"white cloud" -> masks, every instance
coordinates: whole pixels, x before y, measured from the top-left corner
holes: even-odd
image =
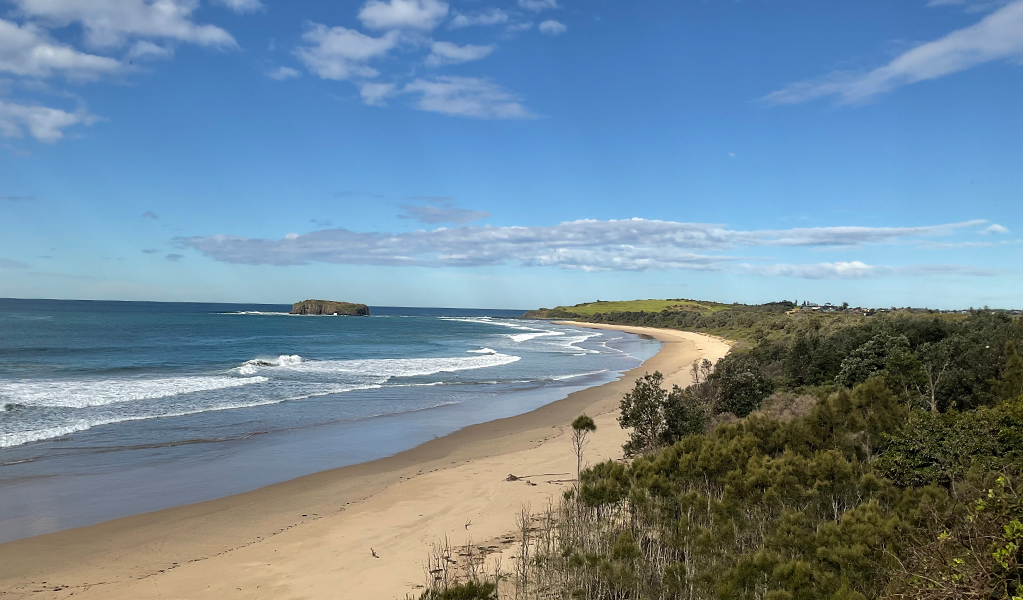
[[[42,106],[14,104],[0,100],[0,136],[17,138],[24,137],[26,131],[36,139],[45,142],[54,142],[64,137],[62,129],[78,124],[92,125],[98,118],[81,109],[73,113],[62,110]]]
[[[22,76],[47,77],[58,74],[75,79],[94,79],[101,75],[120,71],[123,66],[117,59],[84,53],[52,40],[45,30],[31,24],[20,25],[0,18],[0,71]]]
[[[980,233],[985,234],[993,234],[991,233],[1000,234],[1004,234],[1009,233],[1009,229],[999,224],[992,224],[986,228]]]
[[[554,20],[547,20],[540,23],[538,27],[540,32],[549,35],[558,35],[564,33],[567,29],[566,25]]]
[[[462,46],[446,41],[432,43],[431,53],[426,59],[426,65],[433,67],[462,63],[481,59],[492,53],[496,46],[491,45],[473,45],[469,44]]]
[[[321,24],[313,24],[309,30],[303,35],[303,39],[310,45],[298,48],[295,53],[311,72],[324,79],[343,80],[355,77],[362,78],[375,77],[379,72],[364,63],[370,59],[384,55],[398,44],[398,31],[390,31],[378,39],[341,26],[329,28]]]
[[[437,26],[448,14],[449,6],[446,2],[439,0],[369,0],[361,9],[358,15],[364,26],[371,29],[394,29],[407,28],[429,30]]]
[[[127,55],[133,58],[169,58],[173,56],[174,50],[168,47],[161,46],[146,40],[141,40],[133,44]]]
[[[763,100],[772,104],[794,104],[836,95],[843,102],[856,102],[894,89],[900,86],[938,78],[969,69],[981,64],[998,60],[1023,60],[1023,0],[1016,0],[990,14],[976,24],[953,32],[940,39],[920,45],[902,54],[886,65],[864,74],[836,72],[823,79],[795,83],[765,96]]]
[[[42,20],[57,26],[78,23],[84,28],[87,42],[92,46],[107,47],[123,45],[128,37],[153,38],[164,38],[210,46],[225,47],[235,47],[236,43],[233,37],[221,28],[211,25],[201,25],[191,21],[191,15],[199,5],[198,0],[11,0],[18,8],[18,12],[25,16]]]
[[[533,27],[533,22],[527,21],[511,24],[505,29],[510,32],[518,32],[525,31]]]
[[[723,253],[738,247],[817,246],[839,247],[872,243],[888,243],[950,234],[965,227],[973,227],[984,223],[975,221],[934,226],[899,228],[831,227],[779,230],[730,230],[718,225],[637,219],[603,221],[581,220],[550,226],[518,227],[467,226],[401,233],[375,232],[355,232],[343,229],[322,230],[277,240],[228,236],[180,238],[177,245],[197,250],[219,261],[246,264],[294,265],[315,262],[354,264],[442,266],[481,266],[514,263],[529,266],[550,266],[591,271],[622,270],[719,269],[736,259]],[[733,268],[741,272],[809,278],[879,276],[897,272],[855,261],[803,265],[737,265]],[[405,208],[406,218],[425,219],[458,216],[431,211],[426,207]],[[941,268],[933,266],[899,271],[905,274],[942,274]],[[452,206],[434,207],[443,210]]]
[[[421,94],[417,105],[420,110],[452,115],[491,119],[533,118],[533,114],[520,103],[519,99],[499,86],[486,79],[467,77],[438,77],[432,80],[417,79],[403,87],[403,92]]]
[[[508,14],[502,10],[497,8],[490,8],[470,15],[464,14],[456,14],[449,24],[449,28],[453,29],[471,26],[488,26],[495,25],[507,22],[509,18]]]
[[[525,9],[537,12],[549,9],[555,9],[559,7],[556,0],[518,0],[518,5]]]
[[[755,265],[743,263],[736,268],[742,273],[758,275],[792,277],[810,279],[851,279],[871,277],[877,274],[877,267],[866,264],[860,261],[838,262],[796,265],[792,264]]]
[[[396,85],[389,83],[379,83],[367,82],[360,85],[360,95],[365,105],[376,106],[386,106],[386,99],[394,94],[396,89]]]
[[[298,70],[285,66],[282,66],[272,69],[266,72],[266,76],[277,81],[281,81],[293,78],[297,78],[301,76],[301,74]]]
[[[426,224],[450,223],[463,224],[487,218],[492,214],[488,212],[460,208],[448,201],[440,206],[431,205],[421,206],[403,204],[399,206],[403,211],[398,218],[405,219],[411,219]]]
[[[255,12],[265,8],[263,4],[258,0],[216,0],[217,3],[227,7],[237,13]]]

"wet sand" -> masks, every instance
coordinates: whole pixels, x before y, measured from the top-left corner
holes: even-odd
[[[537,509],[560,496],[574,477],[575,459],[566,430],[572,418],[585,411],[598,425],[585,454],[588,464],[619,457],[627,434],[615,422],[619,400],[645,372],[662,371],[668,383],[689,384],[689,364],[700,358],[718,359],[730,349],[725,341],[701,334],[649,328],[568,323],[573,325],[650,335],[665,343],[659,353],[617,381],[584,390],[528,413],[468,427],[388,458],[318,473],[225,498],[120,519],[0,545],[0,596],[10,598],[215,599],[388,599],[416,595],[425,578],[422,566],[432,545],[446,537],[454,544],[496,545],[515,528],[515,515],[524,503]],[[510,473],[522,479],[506,482]]]

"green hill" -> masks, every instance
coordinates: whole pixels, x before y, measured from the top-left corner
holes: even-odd
[[[691,300],[687,299],[648,299],[644,300],[618,301],[598,301],[568,306],[559,306],[552,309],[543,308],[526,313],[525,317],[538,318],[570,318],[574,316],[589,316],[601,313],[624,312],[647,312],[658,313],[665,310],[674,311],[688,311],[709,314],[730,308],[730,305],[713,302]]]

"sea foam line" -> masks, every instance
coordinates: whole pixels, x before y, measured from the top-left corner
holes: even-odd
[[[152,414],[126,414],[87,418],[76,418],[65,424],[28,430],[0,433],[0,448],[6,448],[49,439],[57,438],[105,425],[156,419],[180,417],[204,413],[265,406],[315,397],[360,390],[379,389],[381,385],[358,385],[336,386],[309,393],[281,398],[242,402],[237,402]]]
[[[238,368],[238,372],[246,375],[258,373],[272,373],[276,371],[284,371],[296,373],[351,374],[366,377],[384,378],[422,376],[445,372],[454,372],[495,367],[513,363],[519,361],[521,357],[494,352],[470,357],[455,357],[388,359],[326,360],[320,361],[306,360],[298,356],[282,356],[273,361],[260,359],[249,361]]]
[[[193,376],[152,379],[114,379],[67,381],[52,380],[7,382],[0,382],[0,398],[8,398],[11,403],[29,406],[81,408],[109,405],[118,403],[161,398],[183,394],[237,387],[268,382],[266,377]]]

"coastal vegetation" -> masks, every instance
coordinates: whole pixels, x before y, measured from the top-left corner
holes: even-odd
[[[370,315],[368,305],[362,304],[345,302],[318,300],[304,300],[293,305],[291,314],[306,315],[365,316]]]
[[[847,600],[886,599],[1023,599],[1023,362],[1017,350],[1023,340],[1023,319],[1000,311],[978,310],[965,314],[895,311],[866,315],[841,312],[814,315],[783,302],[710,311],[631,311],[591,314],[588,321],[708,331],[742,342],[717,364],[693,363],[693,386],[665,388],[660,373],[646,374],[622,400],[620,423],[631,430],[624,461],[605,461],[581,472],[580,483],[558,504],[520,518],[518,564],[500,591],[512,598]]]

